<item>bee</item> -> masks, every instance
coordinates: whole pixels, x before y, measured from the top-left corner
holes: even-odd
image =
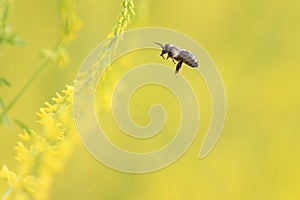
[[[155,42],[155,44],[159,45],[162,49],[162,51],[160,55],[164,60],[171,58],[174,64],[176,64],[175,60],[177,63],[175,73],[177,75],[183,63],[193,68],[194,68],[198,67],[198,63],[197,59],[192,53],[177,46],[172,44],[162,44],[158,42]],[[167,58],[164,57],[164,53],[165,55],[167,52]]]

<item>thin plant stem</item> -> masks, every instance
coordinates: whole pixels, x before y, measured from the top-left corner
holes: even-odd
[[[7,114],[10,110],[20,98],[26,91],[33,82],[38,76],[45,68],[49,63],[52,60],[48,57],[46,57],[42,63],[39,66],[36,70],[32,75],[22,87],[8,104],[3,111],[0,116],[0,123]],[[62,42],[60,40],[55,48],[55,51],[61,46]]]
[[[50,60],[46,58],[37,69],[30,78],[17,93],[6,107],[6,109],[2,112],[0,118],[0,122],[6,116],[9,111],[20,98],[29,87],[32,83],[38,76],[45,67],[46,67]]]

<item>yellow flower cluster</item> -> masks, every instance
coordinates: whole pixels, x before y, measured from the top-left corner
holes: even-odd
[[[71,107],[73,91],[73,87],[67,85],[67,89],[63,91],[63,95],[57,94],[57,97],[53,98],[54,104],[46,103],[46,108],[41,108],[38,114],[39,118],[38,122],[42,125],[43,129],[38,133],[32,130],[26,131],[19,135],[20,140],[15,148],[16,152],[16,159],[19,161],[20,165],[19,173],[9,170],[7,166],[4,166],[0,172],[0,178],[7,180],[9,186],[1,199],[12,199],[16,200],[23,199],[33,199],[42,200],[47,198],[53,175],[54,174],[62,170],[64,162],[70,154],[76,143],[75,136],[75,129],[72,117],[72,109]]]
[[[61,67],[65,66],[66,65],[70,62],[70,58],[68,53],[65,47],[66,46],[61,46],[54,50],[48,49],[43,49],[40,51],[41,57],[52,60],[53,61],[59,65]]]
[[[62,31],[59,44],[57,46],[54,50],[47,49],[43,49],[41,52],[42,57],[52,60],[60,66],[62,67],[66,65],[70,62],[70,58],[66,49],[67,44],[74,38],[75,34],[79,29],[81,26],[81,20],[80,20],[76,10],[74,4],[73,0],[59,0],[59,7],[60,15],[62,26]]]
[[[117,21],[112,30],[107,36],[107,40],[103,43],[103,47],[99,53],[98,52],[98,57],[96,62],[90,67],[88,71],[81,74],[81,78],[76,80],[78,87],[83,88],[94,88],[94,84],[98,83],[93,82],[99,75],[100,68],[105,67],[105,71],[102,75],[101,80],[105,81],[107,74],[111,69],[110,63],[111,55],[113,55],[119,44],[119,42],[122,38],[122,34],[128,25],[131,21],[131,14],[135,16],[134,8],[134,4],[133,0],[122,0],[121,6],[121,10],[117,18]]]
[[[134,5],[133,0],[123,0],[121,4],[121,11],[117,18],[117,22],[115,26],[114,26],[112,31],[107,37],[107,38],[111,38],[118,34],[122,33],[126,28],[129,23],[131,22],[130,17],[130,13],[134,15],[135,15],[134,9]]]
[[[0,172],[0,179],[6,180],[8,186],[6,190],[0,198],[2,200],[25,200],[29,199],[38,200],[43,200],[47,198],[54,174],[62,170],[64,162],[73,150],[74,146],[77,142],[75,135],[75,129],[72,116],[72,98],[74,91],[74,87],[68,86],[62,95],[59,94],[53,99],[54,103],[50,103],[46,102],[46,107],[41,109],[37,114],[39,118],[38,123],[42,125],[42,130],[37,132],[33,130],[26,129],[23,133],[19,135],[20,140],[15,147],[16,153],[16,158],[20,164],[20,168],[15,171],[10,170],[7,166],[3,166]],[[66,65],[69,61],[69,57],[66,50],[66,46],[74,36],[81,24],[73,4],[73,0],[59,0],[60,13],[63,27],[62,35],[54,50],[44,50],[43,53],[45,60],[39,69],[43,68],[50,59],[62,66]],[[104,51],[99,54],[99,58],[90,72],[83,77],[83,88],[89,88],[89,82],[95,75],[99,71],[98,68],[109,63],[110,56],[117,46],[120,39],[119,34],[122,33],[130,22],[130,13],[135,14],[133,10],[134,7],[133,0],[122,0],[121,11],[117,19],[117,22],[112,31],[108,36]]]
[[[81,22],[78,15],[76,10],[74,6],[73,0],[61,0],[59,1],[60,5],[59,6],[62,23],[63,28],[62,33],[62,39],[63,43],[67,43],[73,39],[76,32],[81,26]]]

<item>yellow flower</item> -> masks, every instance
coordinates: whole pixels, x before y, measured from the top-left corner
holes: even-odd
[[[61,0],[60,3],[60,13],[62,20],[63,31],[62,32],[62,40],[64,44],[68,43],[71,39],[72,40],[76,32],[81,26],[81,22],[74,6],[73,1],[69,0]]]
[[[25,142],[31,141],[30,140],[30,135],[29,134],[25,129],[23,133],[18,135],[21,140]]]
[[[55,61],[58,65],[62,67],[66,65],[70,62],[70,58],[68,53],[65,48],[61,48],[57,50],[57,54],[54,60],[55,60]]]
[[[5,179],[7,180],[10,187],[12,187],[14,184],[16,180],[16,176],[17,177],[15,172],[9,170],[7,166],[4,165],[2,168],[2,170],[0,172],[0,178]]]
[[[42,130],[38,132],[26,130],[21,134],[19,134],[20,140],[15,148],[16,152],[16,158],[21,164],[21,171],[17,174],[4,166],[0,172],[0,178],[7,180],[9,187],[8,192],[4,193],[3,199],[36,199],[40,200],[47,199],[48,191],[52,181],[52,176],[63,169],[65,159],[71,154],[75,144],[78,142],[74,140],[75,136],[75,127],[72,118],[72,109],[71,105],[74,88],[71,86],[67,86],[67,89],[63,91],[63,94],[57,94],[53,104],[46,102],[46,107],[40,109],[38,122],[42,125]]]
[[[20,162],[23,163],[26,161],[26,162],[30,162],[32,160],[32,156],[31,151],[27,148],[26,148],[22,142],[18,142],[16,147],[15,148],[17,154],[15,158]]]

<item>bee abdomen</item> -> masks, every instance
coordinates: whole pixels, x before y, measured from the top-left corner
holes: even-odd
[[[183,62],[191,67],[198,67],[198,62],[195,56],[190,52],[186,50],[181,50],[179,53],[179,58],[180,56],[183,60]]]

